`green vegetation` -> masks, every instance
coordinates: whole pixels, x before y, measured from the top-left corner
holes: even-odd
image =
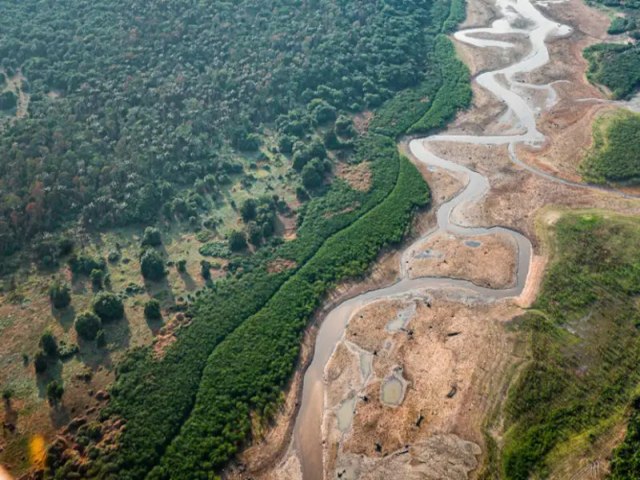
[[[170,231],[192,232],[190,240],[202,242],[201,254],[221,258],[227,277],[212,276],[209,262],[199,263],[208,287],[186,302],[172,304],[185,325],[163,352],[147,347],[134,349],[118,366],[110,402],[100,418],[120,418],[126,423],[115,450],[94,444],[99,435],[78,435],[90,456],[90,463],[54,459],[56,448],[49,452],[49,475],[58,478],[142,479],[146,477],[211,478],[249,438],[249,412],[269,418],[296,363],[302,331],[327,292],[342,279],[363,275],[380,250],[400,240],[409,227],[413,210],[428,203],[428,190],[417,170],[398,154],[394,138],[409,131],[437,129],[470,100],[468,74],[445,36],[464,15],[464,1],[368,1],[294,0],[183,3],[172,0],[134,5],[123,0],[110,0],[98,9],[86,0],[58,2],[55,7],[37,0],[8,5],[0,21],[0,53],[6,68],[19,68],[32,85],[28,121],[12,122],[0,136],[0,177],[12,194],[0,196],[0,253],[10,254],[31,240],[51,268],[65,255],[57,243],[58,230],[79,226],[82,233],[126,225],[162,225],[163,240],[156,229],[145,230],[140,267],[149,294],[155,297],[172,261]],[[83,250],[72,254],[68,263],[75,277],[108,275],[105,260],[82,240]],[[337,162],[366,163],[372,175],[369,191],[361,191],[329,173]],[[100,292],[93,307],[102,321],[122,316],[122,294]],[[116,243],[108,257],[114,277],[129,264],[138,272],[136,257]],[[175,263],[181,278],[194,277],[199,260],[182,251],[176,256],[189,261]],[[371,109],[375,119],[369,132],[356,131],[352,116]],[[251,188],[271,170],[287,193],[286,199],[267,181],[260,192]],[[94,322],[86,336],[104,346],[104,334]],[[284,242],[282,231],[290,231],[292,217],[297,219],[295,238]],[[429,99],[405,111],[416,91]],[[145,313],[156,314],[159,303],[145,305]]]
[[[591,46],[584,50],[584,55],[589,63],[587,76],[590,81],[606,86],[611,91],[614,98],[621,99],[627,99],[636,92],[640,86],[640,49],[634,42],[640,38],[640,3],[636,0],[590,0],[595,5],[604,6],[623,16],[615,15],[608,30],[608,34],[627,34],[632,40],[625,43],[602,43]]]
[[[122,301],[118,296],[111,292],[100,292],[95,298],[92,304],[93,311],[102,321],[106,322],[121,319],[124,315],[124,307]]]
[[[41,336],[39,344],[45,354],[51,357],[56,357],[58,354],[58,346],[57,341],[54,335],[49,331],[47,331]]]
[[[62,282],[58,278],[52,282],[52,283],[49,289],[49,297],[52,304],[56,309],[61,309],[66,308],[70,304],[71,300],[70,288],[67,284]]]
[[[102,329],[102,321],[94,312],[87,311],[78,315],[75,321],[75,328],[78,335],[85,340],[95,340],[99,331]]]
[[[164,278],[166,274],[165,263],[160,253],[152,249],[148,249],[141,255],[141,272],[144,278],[153,281],[159,281]]]
[[[553,454],[571,445],[594,441],[611,426],[631,399],[640,379],[637,366],[640,359],[640,309],[636,299],[640,291],[640,220],[583,213],[564,215],[555,226],[555,253],[553,262],[545,278],[541,294],[533,309],[517,321],[516,328],[528,335],[531,359],[510,390],[507,406],[507,431],[502,455],[505,478],[520,480],[545,477],[550,471]],[[629,451],[623,447],[618,452],[617,469],[625,468]],[[633,429],[628,441],[634,442]],[[636,478],[632,475],[617,478]]]
[[[158,320],[162,318],[160,303],[155,299],[151,299],[145,304],[144,311],[145,318],[152,320]]]
[[[636,397],[633,402],[631,408],[631,414],[629,420],[625,438],[621,445],[614,451],[611,467],[611,480],[626,480],[636,478],[640,478],[640,397]]]
[[[620,109],[612,114],[607,114],[597,119],[593,127],[593,146],[581,166],[585,179],[596,183],[613,182],[620,182],[636,184],[640,181],[640,115],[624,109]]]
[[[57,405],[61,400],[64,393],[64,389],[61,383],[56,380],[54,380],[47,384],[46,392],[48,401],[52,405]]]
[[[604,85],[612,91],[613,98],[620,99],[627,99],[640,87],[640,47],[633,44],[611,44],[605,43],[591,46],[584,50],[584,56],[589,62],[587,76],[590,81]]]

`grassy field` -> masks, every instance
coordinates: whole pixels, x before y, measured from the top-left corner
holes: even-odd
[[[582,163],[581,167],[585,180],[598,183],[614,182],[632,184],[638,184],[640,180],[640,114],[634,113],[625,109],[619,109],[614,112],[608,113],[598,118],[593,127],[593,147]]]
[[[529,360],[510,389],[505,410],[505,442],[492,467],[503,478],[515,480],[546,477],[560,461],[571,455],[583,454],[596,447],[597,441],[622,422],[640,379],[637,367],[640,356],[640,306],[637,299],[640,289],[640,219],[595,212],[565,213],[550,229],[552,261],[544,280],[542,291],[533,308],[514,322],[513,326],[528,343]]]

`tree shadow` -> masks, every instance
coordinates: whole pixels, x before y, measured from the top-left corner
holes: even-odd
[[[125,350],[129,348],[130,344],[131,332],[126,314],[122,319],[114,321],[103,323],[103,330],[105,335],[106,347],[98,347],[95,340],[84,340],[78,337],[79,351],[77,355],[78,360],[95,372],[100,366],[109,369],[115,365],[111,356],[111,350]]]
[[[44,372],[36,374],[36,383],[38,391],[38,398],[46,398],[47,394],[47,385],[54,380],[62,383],[62,379],[63,363],[57,358],[48,358],[47,363],[47,368]]]
[[[198,290],[198,286],[192,276],[187,272],[178,272],[179,275],[184,284],[187,291],[194,291]]]
[[[75,309],[73,305],[69,305],[63,309],[57,309],[51,305],[51,313],[54,318],[60,323],[66,333],[69,329],[73,327],[74,320],[76,315]]]
[[[11,398],[6,398],[8,399],[3,399],[4,407],[4,419],[3,421],[5,425],[14,427],[17,425],[18,415],[18,411],[14,409]]]
[[[162,303],[170,307],[176,306],[175,296],[166,276],[161,279],[157,281],[155,281],[144,279],[144,286],[148,294],[152,297],[158,299]]]
[[[145,318],[146,320],[147,325],[151,331],[153,335],[154,336],[159,335],[158,334],[160,330],[165,324],[165,323],[163,318],[157,319],[153,319]]]

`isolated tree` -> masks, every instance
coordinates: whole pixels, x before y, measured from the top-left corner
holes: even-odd
[[[155,299],[150,299],[145,305],[144,310],[144,314],[147,319],[152,320],[158,320],[162,318],[161,309],[159,301]]]
[[[54,335],[49,331],[45,331],[42,335],[40,339],[40,345],[45,354],[51,357],[54,357],[58,355],[58,346],[57,341]]]
[[[206,280],[209,280],[211,277],[211,271],[210,273],[211,266],[210,262],[206,260],[201,260],[201,273],[202,277]]]
[[[247,247],[246,237],[244,233],[240,231],[233,231],[229,237],[229,246],[230,250],[235,252],[243,250]]]
[[[78,315],[75,321],[75,328],[78,335],[85,340],[94,340],[102,327],[102,321],[96,314],[90,311],[86,311]]]
[[[186,271],[186,263],[187,263],[185,259],[181,259],[176,262],[176,268],[179,273],[185,273]]]
[[[147,249],[141,257],[141,271],[144,278],[153,281],[160,281],[166,274],[164,260],[158,252],[152,249]]]
[[[301,176],[303,184],[306,189],[312,190],[320,186],[323,182],[323,178],[321,174],[316,166],[315,162],[311,162],[303,168]]]
[[[70,288],[68,284],[61,282],[58,278],[52,282],[49,288],[49,297],[53,306],[58,309],[66,308],[70,304],[71,300]]]
[[[246,199],[243,203],[240,209],[241,215],[244,222],[247,222],[256,218],[257,212],[257,203],[255,199]]]
[[[150,246],[154,247],[158,246],[162,244],[161,233],[157,228],[153,227],[146,227],[143,235],[142,246]]]
[[[124,314],[124,307],[122,301],[118,296],[111,292],[100,292],[94,299],[92,305],[94,311],[102,321],[107,321],[116,320],[122,318]]]

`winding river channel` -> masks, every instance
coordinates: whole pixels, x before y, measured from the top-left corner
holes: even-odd
[[[460,164],[436,156],[429,148],[429,142],[449,142],[484,145],[507,145],[513,161],[533,173],[562,183],[573,184],[524,164],[516,156],[515,144],[541,145],[545,138],[536,128],[536,119],[542,108],[550,108],[557,98],[552,85],[534,85],[522,82],[516,76],[540,68],[549,61],[549,53],[545,42],[549,38],[570,35],[571,28],[546,18],[531,0],[497,0],[496,6],[500,16],[490,27],[461,30],[454,35],[457,40],[477,47],[491,49],[509,49],[515,46],[507,40],[515,35],[528,40],[530,47],[525,56],[506,67],[480,74],[473,81],[504,102],[508,109],[505,115],[511,126],[505,134],[480,136],[443,134],[410,140],[409,147],[415,160],[423,163],[432,169],[442,169],[465,178],[466,185],[456,196],[440,206],[437,211],[437,227],[406,247],[402,254],[400,279],[392,285],[357,296],[340,304],[325,317],[318,332],[313,359],[305,374],[300,407],[293,430],[293,447],[300,458],[304,480],[321,480],[323,476],[322,422],[325,391],[324,370],[352,315],[364,306],[375,301],[403,296],[422,296],[426,290],[448,291],[481,298],[488,302],[520,295],[524,289],[532,256],[532,243],[518,232],[498,226],[489,228],[462,225],[452,222],[452,211],[478,203],[489,190],[489,182],[486,177]],[[415,246],[431,236],[443,232],[463,237],[500,233],[510,235],[517,244],[517,278],[514,286],[506,289],[493,289],[480,287],[469,281],[442,277],[410,278],[405,265]],[[535,106],[531,99],[533,91],[546,92],[545,106]]]

